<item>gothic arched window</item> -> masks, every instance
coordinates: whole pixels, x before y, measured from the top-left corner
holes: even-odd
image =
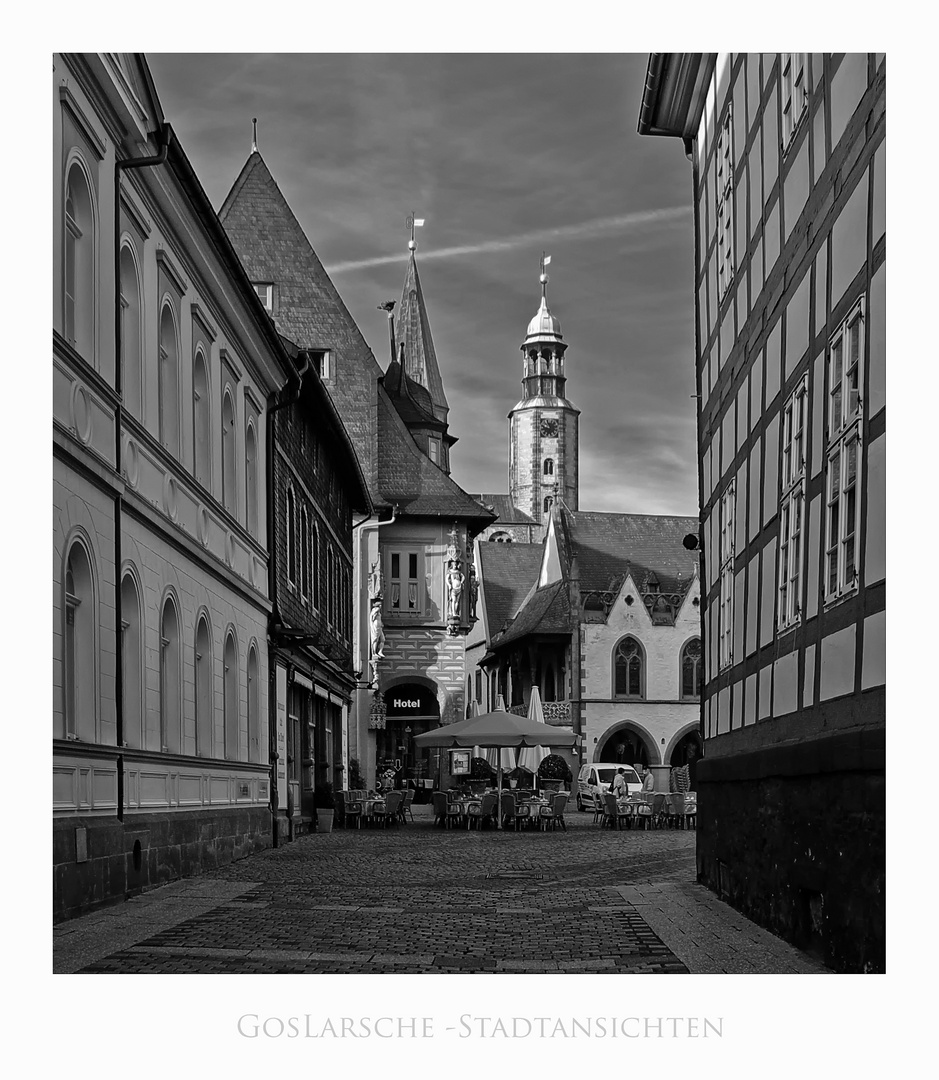
[[[239,760],[239,683],[237,649],[234,634],[230,629],[226,637],[223,660],[223,705],[224,727],[224,747],[225,757],[230,760]]]
[[[543,472],[544,476],[554,476],[554,460],[550,458],[544,459]]]
[[[544,500],[543,504],[543,508],[545,515],[549,512],[553,504],[554,500],[552,496],[547,496]]]
[[[681,697],[686,698],[696,698],[700,697],[701,677],[701,642],[699,638],[693,638],[685,645],[681,657]]]
[[[214,720],[212,654],[211,638],[207,619],[203,614],[198,621],[195,643],[195,705],[196,727],[196,749],[199,756],[214,757]]]
[[[618,697],[643,697],[645,692],[644,685],[644,656],[641,644],[635,638],[625,637],[617,646],[614,655],[614,695]]]

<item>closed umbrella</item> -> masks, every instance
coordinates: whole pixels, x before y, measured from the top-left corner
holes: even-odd
[[[526,747],[521,750],[518,762],[519,767],[532,773],[535,778],[537,777],[537,770],[541,762],[548,754],[547,748],[540,745],[536,747]],[[544,724],[544,715],[538,687],[532,686],[528,714],[528,718],[540,723]]]

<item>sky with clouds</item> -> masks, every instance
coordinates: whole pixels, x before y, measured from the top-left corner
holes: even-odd
[[[568,396],[581,411],[580,508],[622,512],[696,514],[691,168],[677,140],[638,137],[636,126],[648,54],[148,55],[162,105],[214,206],[219,207],[250,151],[252,117],[257,117],[259,150],[380,363],[387,363],[387,321],[377,304],[400,296],[407,260],[406,216],[412,210],[427,223],[417,232],[419,269],[450,410],[450,432],[459,438],[451,461],[454,478],[469,492],[507,491],[507,413],[520,397],[521,341],[540,300],[539,263],[543,249],[552,257],[547,299],[567,342]]]

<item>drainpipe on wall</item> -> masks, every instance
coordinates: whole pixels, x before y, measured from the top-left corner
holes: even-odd
[[[120,227],[121,189],[120,177],[123,171],[165,164],[172,136],[172,130],[168,124],[163,124],[160,133],[160,152],[150,157],[115,160],[114,180],[113,237],[114,272],[114,325],[115,359],[114,382],[117,401],[115,420],[115,471],[120,478],[122,469],[122,448],[121,443],[123,423],[122,386],[122,351],[121,328],[122,317],[120,279],[121,233]],[[120,492],[115,496],[114,517],[115,545],[115,625],[116,629],[115,704],[117,759],[117,819],[124,821],[124,782],[122,749],[124,745],[123,671],[122,557],[121,533],[122,525],[122,496]]]

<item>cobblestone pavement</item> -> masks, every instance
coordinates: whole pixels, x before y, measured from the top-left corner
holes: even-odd
[[[818,972],[826,969],[746,919],[694,882],[694,832],[615,832],[594,827],[591,814],[569,814],[567,832],[525,833],[434,829],[427,807],[415,807],[415,821],[397,829],[343,831],[309,836],[202,876],[154,889],[125,903],[54,927],[54,971],[97,973],[546,973]]]

